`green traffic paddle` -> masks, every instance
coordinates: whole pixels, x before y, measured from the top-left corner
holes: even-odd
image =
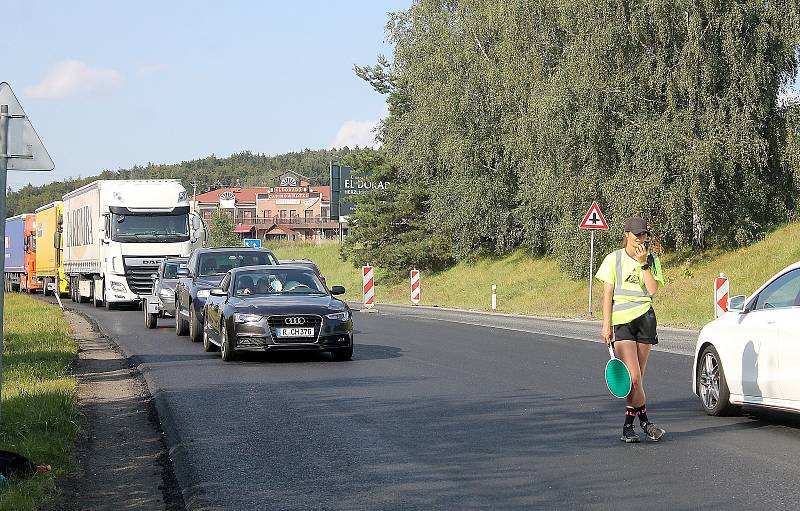
[[[608,347],[611,359],[607,362],[605,370],[605,378],[609,390],[616,398],[625,398],[630,393],[631,387],[631,377],[629,372],[623,361],[615,357],[614,349],[610,344]]]

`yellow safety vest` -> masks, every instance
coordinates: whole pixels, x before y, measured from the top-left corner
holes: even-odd
[[[647,312],[652,306],[652,297],[646,288],[640,265],[629,258],[622,248],[607,256],[597,274],[597,278],[603,281],[614,285],[612,313],[611,324],[616,325],[628,323]],[[659,259],[651,255],[651,273],[658,282],[663,285],[663,278]]]

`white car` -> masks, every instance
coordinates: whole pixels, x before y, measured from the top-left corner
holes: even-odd
[[[800,261],[784,269],[769,280],[750,297],[742,295],[731,298],[728,312],[705,326],[700,333],[696,346],[692,380],[693,390],[699,397],[706,412],[711,415],[733,414],[744,404],[800,412]]]

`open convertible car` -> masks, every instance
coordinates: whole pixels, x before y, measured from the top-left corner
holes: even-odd
[[[333,286],[329,291],[313,270],[305,267],[286,265],[238,267],[227,272],[219,287],[211,290],[205,305],[203,343],[206,351],[221,351],[223,361],[233,360],[239,352],[257,352],[287,350],[327,351],[331,353],[334,360],[350,360],[353,352],[353,327],[351,311],[345,302],[334,297],[345,292],[343,286]]]

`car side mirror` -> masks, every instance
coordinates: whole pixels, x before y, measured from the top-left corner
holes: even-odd
[[[191,274],[188,268],[179,268],[176,273],[177,277],[189,277],[192,275]]]
[[[744,307],[747,301],[746,295],[737,295],[729,299],[728,308],[729,311],[736,311],[741,313],[746,312]]]
[[[341,295],[345,293],[346,292],[345,287],[337,285],[331,287],[331,295]]]
[[[227,296],[227,292],[223,290],[220,288],[212,288],[208,293],[212,296],[223,297]]]
[[[158,275],[156,274],[151,274],[150,276],[151,280],[155,280],[154,281],[158,279]]]

